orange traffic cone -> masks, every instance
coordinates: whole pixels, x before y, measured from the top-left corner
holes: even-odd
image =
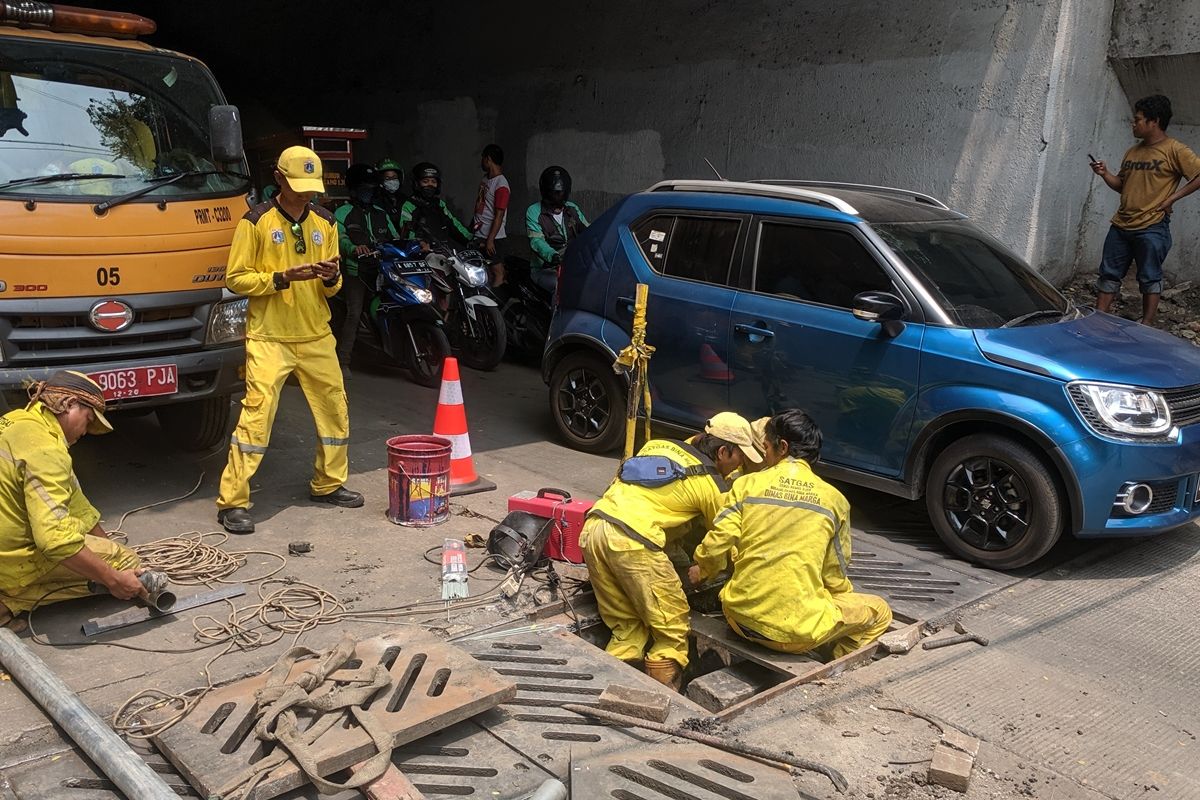
[[[729,383],[733,381],[734,377],[727,365],[718,355],[711,345],[704,343],[700,349],[700,372],[699,379],[719,383]]]
[[[443,376],[433,430],[433,435],[450,440],[452,444],[450,475],[450,496],[456,496],[494,490],[497,485],[479,477],[474,468],[457,359],[453,357],[446,357],[444,365]]]

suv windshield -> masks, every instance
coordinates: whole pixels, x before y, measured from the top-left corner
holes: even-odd
[[[197,173],[154,189],[144,197],[148,201],[244,191],[245,179],[234,173],[220,173],[211,159],[207,122],[210,106],[224,102],[209,72],[197,62],[162,54],[33,39],[24,41],[5,38],[0,54],[0,195],[47,198],[111,198],[144,188],[148,182],[183,173]]]
[[[932,222],[876,224],[871,226],[895,253],[909,266],[926,289],[957,324],[972,328],[995,328],[1010,324],[1056,321],[1071,310],[1069,302],[1048,282],[1002,245],[968,223],[958,220]]]

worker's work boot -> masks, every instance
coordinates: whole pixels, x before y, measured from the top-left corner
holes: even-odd
[[[15,617],[6,606],[0,604],[0,627],[6,628],[15,633],[21,633],[27,628],[27,624],[24,619]]]
[[[235,507],[219,510],[217,518],[219,522],[227,532],[235,534],[248,534],[254,532],[255,526],[246,508]]]
[[[322,495],[316,495],[310,494],[310,499],[314,502],[326,503],[346,508],[356,508],[364,505],[364,496],[360,493],[349,490],[343,486],[328,494]]]
[[[669,659],[658,659],[646,658],[644,662],[644,672],[650,677],[677,692],[680,688],[682,675],[682,668],[676,661]]]

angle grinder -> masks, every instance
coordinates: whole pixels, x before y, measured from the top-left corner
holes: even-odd
[[[145,571],[138,578],[148,595],[144,602],[151,608],[160,612],[169,611],[174,605],[177,599],[175,594],[167,588],[169,581],[166,573],[158,571]],[[110,594],[108,587],[93,581],[88,581],[88,591],[93,594]]]

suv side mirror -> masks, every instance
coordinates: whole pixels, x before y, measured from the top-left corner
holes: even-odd
[[[212,155],[215,162],[220,163],[240,162],[243,157],[243,146],[240,113],[237,107],[232,105],[215,105],[209,108],[208,121]]]
[[[877,322],[881,324],[884,333],[888,338],[896,338],[904,329],[903,320],[907,312],[903,301],[893,293],[884,291],[868,291],[856,295],[853,301],[852,313],[858,319],[869,322]]]

